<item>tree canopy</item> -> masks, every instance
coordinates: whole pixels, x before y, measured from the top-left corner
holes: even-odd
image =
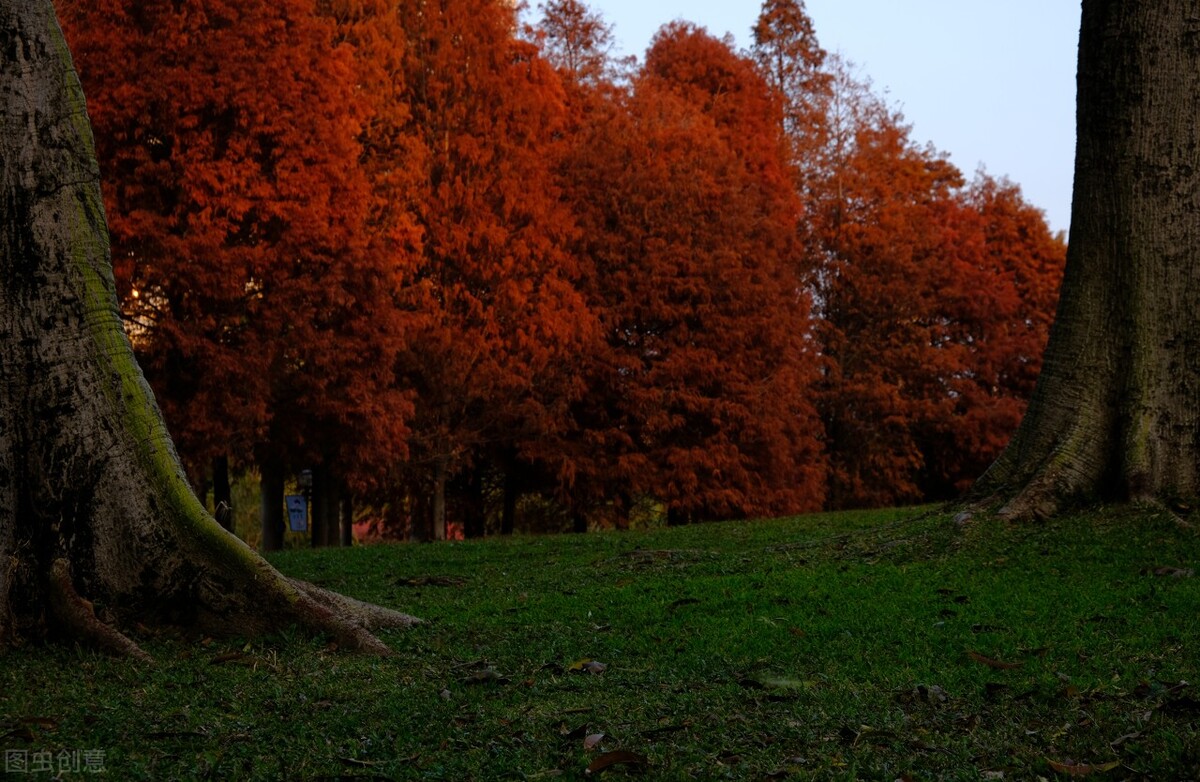
[[[529,528],[558,529],[668,517],[678,521],[949,498],[969,485],[1006,444],[1030,397],[1054,307],[1066,245],[1012,183],[980,174],[970,181],[933,148],[915,143],[901,115],[821,47],[802,1],[767,0],[746,52],[685,21],[663,27],[640,63],[613,59],[611,26],[582,2],[553,0],[525,25],[511,5],[490,0],[359,0],[61,2],[61,13],[92,109],[126,326],[196,484],[203,487],[217,458],[230,457],[236,473],[257,472],[280,494],[286,477],[305,467],[370,506],[376,529],[423,538]]]

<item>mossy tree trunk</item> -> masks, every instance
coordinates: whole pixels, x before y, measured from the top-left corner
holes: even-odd
[[[254,634],[296,624],[333,635],[346,646],[386,653],[369,628],[411,624],[411,616],[363,604],[287,578],[217,524],[190,489],[153,397],[135,360],[118,313],[96,160],[83,95],[50,0],[0,0],[0,293],[0,640],[15,642],[55,634],[77,637],[116,652],[142,656],[136,644],[118,630],[139,623],[188,625],[210,633]]]
[[[1009,448],[977,484],[975,500],[999,504],[1003,515],[1026,518],[1051,515],[1067,504],[1094,500],[1192,502],[1200,495],[1200,20],[1193,0],[1084,0],[1079,53],[1077,126],[1078,136],[1070,243],[1062,293],[1041,376],[1024,421]]]

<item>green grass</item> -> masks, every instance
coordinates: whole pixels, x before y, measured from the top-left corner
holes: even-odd
[[[427,625],[385,636],[398,655],[380,660],[329,649],[322,640],[293,635],[250,641],[160,637],[140,639],[160,663],[151,668],[64,646],[21,649],[0,657],[0,749],[31,753],[99,749],[111,779],[585,779],[587,765],[604,752],[626,750],[646,757],[646,766],[613,766],[602,777],[668,779],[999,779],[1055,778],[1052,763],[1115,767],[1096,778],[1200,779],[1200,693],[1184,682],[1200,681],[1200,580],[1188,574],[1200,559],[1200,535],[1150,511],[1112,509],[1037,525],[1012,526],[984,518],[959,528],[948,515],[917,510],[842,514],[631,533],[285,552],[273,560],[287,573],[425,617]],[[583,658],[606,664],[601,674],[570,670]],[[1017,667],[994,668],[971,654]],[[605,734],[590,751],[584,741]]]

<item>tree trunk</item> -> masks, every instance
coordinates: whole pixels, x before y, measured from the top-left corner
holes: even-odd
[[[340,544],[344,547],[349,547],[353,545],[353,534],[354,512],[353,496],[348,489],[342,495],[340,507]]]
[[[977,484],[975,501],[1002,504],[1000,514],[1015,518],[1051,515],[1067,504],[1093,500],[1193,501],[1200,493],[1200,219],[1200,43],[1194,0],[1084,0],[1079,53],[1077,125],[1078,135],[1070,244],[1062,292],[1040,379],[1025,418],[1008,449]]]
[[[503,490],[503,504],[500,534],[505,535],[512,535],[514,531],[517,505],[520,494],[520,489],[516,474],[517,469],[514,465],[510,464],[506,467]]]
[[[118,313],[98,171],[83,95],[50,0],[0,0],[0,293],[0,638],[10,642],[42,636],[54,628],[115,652],[143,656],[136,644],[113,628],[156,623],[187,624],[205,631],[244,634],[273,631],[294,623],[334,635],[346,646],[385,653],[388,649],[369,632],[367,626],[403,626],[414,621],[403,614],[366,605],[287,578],[217,524],[190,489],[155,402],[135,360]]]
[[[227,456],[215,457],[212,464],[213,478],[213,499],[214,515],[223,528],[230,532],[235,531],[231,485],[229,471],[229,460]]]
[[[279,462],[273,459],[266,459],[260,467],[261,527],[261,547],[263,551],[277,551],[282,549],[285,535],[284,494],[284,471]]]
[[[476,465],[469,470],[465,489],[464,516],[464,538],[473,539],[483,538],[486,533],[486,507],[484,489],[484,476],[482,468]]]
[[[446,518],[446,486],[449,468],[449,457],[440,456],[435,459],[434,466],[434,481],[432,503],[432,539],[439,541],[447,540]]]
[[[339,483],[327,466],[319,466],[313,469],[313,491],[311,545],[315,547],[326,547],[337,546],[340,542],[338,513],[340,509],[340,500]]]

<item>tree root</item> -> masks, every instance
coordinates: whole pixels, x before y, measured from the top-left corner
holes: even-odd
[[[307,583],[291,579],[284,579],[286,583],[295,589],[298,597],[293,609],[297,619],[301,624],[333,636],[339,645],[352,650],[383,656],[390,656],[395,653],[371,632],[371,628],[409,626],[416,621],[409,616],[407,623],[399,618],[405,615],[336,594]]]
[[[352,618],[369,630],[406,628],[422,623],[421,619],[403,613],[398,611],[369,603],[327,590],[305,581],[288,578],[289,583],[299,591],[314,601],[325,606],[339,615]]]
[[[145,662],[153,662],[152,658],[130,639],[96,617],[93,605],[77,593],[71,578],[68,561],[59,557],[52,563],[49,584],[49,603],[52,613],[66,631],[79,639],[115,656],[130,657]]]

